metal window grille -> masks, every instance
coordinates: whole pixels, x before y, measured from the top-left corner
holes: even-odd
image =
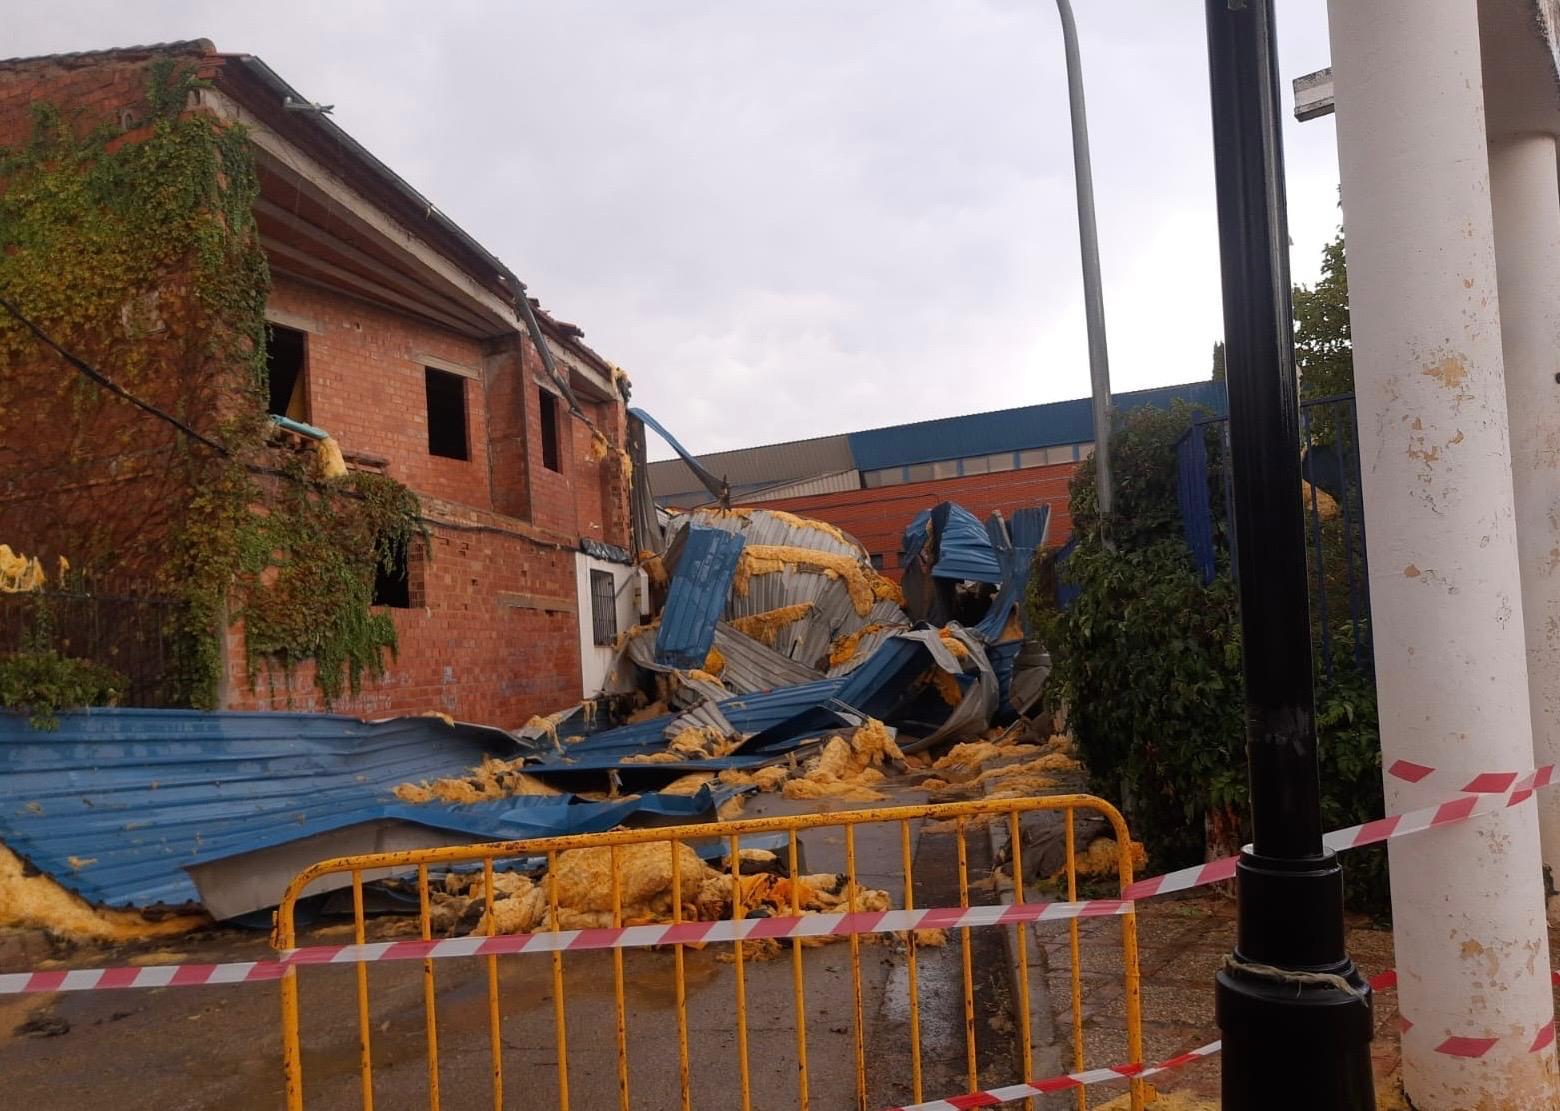
[[[614,577],[609,571],[590,570],[590,588],[593,640],[596,645],[610,645],[616,641],[617,630]]]

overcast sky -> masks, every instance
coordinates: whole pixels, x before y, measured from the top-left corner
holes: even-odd
[[[635,399],[699,452],[1086,395],[1089,385],[1062,45],[1055,6],[1050,0],[576,0],[210,4],[169,0],[14,4],[0,31],[0,57],[208,37],[223,51],[256,53],[309,98],[336,106],[334,119],[511,266],[554,314],[583,326],[587,342],[631,373]],[[1087,83],[1113,385],[1117,391],[1208,377],[1211,345],[1221,332],[1203,10],[1195,0],[1075,0]],[[1332,120],[1299,125],[1285,115],[1293,266],[1296,280],[1314,281],[1321,248],[1339,223]],[[1328,64],[1324,0],[1278,0],[1286,114],[1290,79]]]

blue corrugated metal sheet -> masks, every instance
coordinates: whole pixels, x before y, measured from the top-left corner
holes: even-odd
[[[901,565],[908,566],[918,556],[935,555],[929,571],[933,576],[958,581],[1001,582],[1002,573],[987,530],[971,512],[952,502],[943,502],[932,509],[919,512],[903,535]],[[926,553],[928,542],[936,547],[934,553]]]
[[[489,754],[513,757],[519,750],[500,729],[446,724],[434,717],[401,718],[372,723],[335,715],[116,709],[62,715],[58,732],[35,732],[17,715],[0,714],[0,841],[88,900],[113,905],[183,904],[198,897],[184,868],[387,817],[465,834],[477,840],[610,829],[640,809],[689,817],[717,801],[708,794],[688,802],[658,797],[602,803],[575,801],[572,796],[524,797],[471,806],[403,804],[390,791],[402,783],[462,775]]]
[[[1091,402],[1087,397],[1073,400],[921,422],[849,433],[849,443],[857,469],[867,470],[1094,440]],[[1227,411],[1224,382],[1206,381],[1114,395],[1112,405],[1119,413],[1146,406],[1167,409],[1176,398],[1205,407],[1220,416]]]
[[[741,534],[691,523],[685,531],[656,638],[656,660],[666,666],[684,669],[702,668],[713,643],[716,624],[725,610],[732,582],[745,541]]]

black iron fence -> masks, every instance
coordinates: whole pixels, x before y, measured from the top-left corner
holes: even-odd
[[[1348,394],[1303,401],[1300,407],[1303,486],[1299,493],[1305,505],[1314,648],[1325,677],[1331,678],[1341,654],[1348,654],[1357,665],[1369,667],[1371,658],[1367,556],[1354,395]],[[1178,497],[1187,543],[1204,583],[1211,582],[1222,566],[1234,567],[1235,538],[1228,516],[1231,475],[1227,418],[1198,419],[1178,443]]]
[[[89,660],[125,675],[127,683],[120,705],[140,707],[176,707],[188,705],[190,685],[182,669],[176,647],[177,627],[185,609],[180,601],[151,594],[127,593],[113,595],[64,591],[0,594],[0,655],[31,649],[52,649],[62,655]]]

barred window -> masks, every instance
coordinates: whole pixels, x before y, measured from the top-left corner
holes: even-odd
[[[614,577],[609,571],[590,570],[590,588],[593,641],[596,645],[610,645],[614,643],[618,633],[616,615]]]

